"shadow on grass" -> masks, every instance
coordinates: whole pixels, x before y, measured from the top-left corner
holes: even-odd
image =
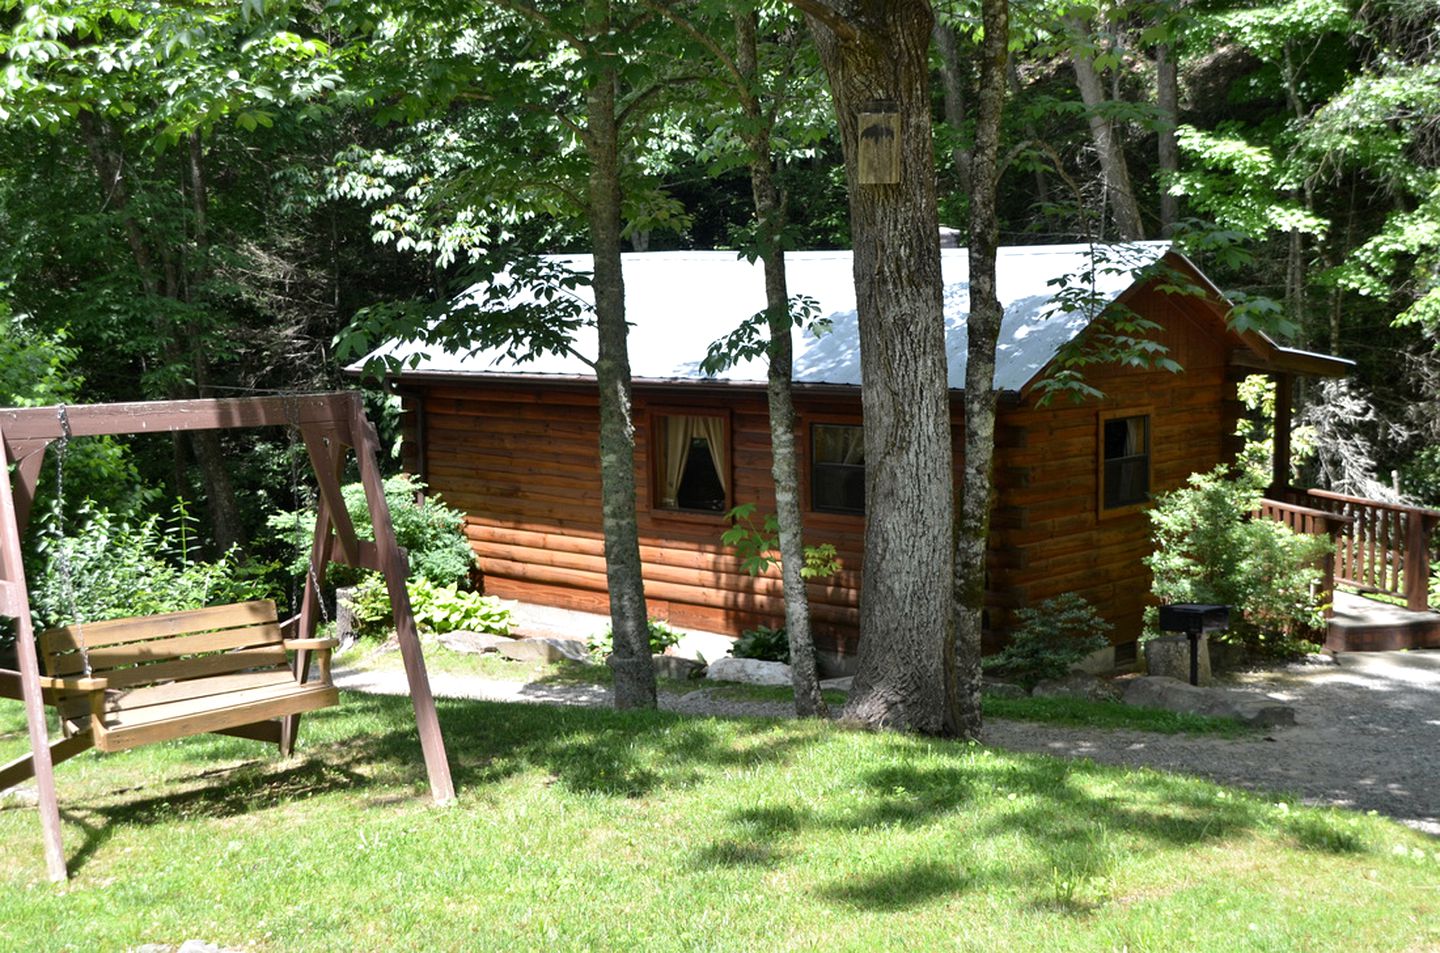
[[[1084,887],[1106,877],[1124,852],[1204,845],[1257,829],[1280,830],[1301,846],[1338,853],[1364,849],[1360,839],[1320,813],[1278,822],[1268,804],[1250,797],[1217,798],[1215,786],[1188,779],[903,737],[851,736],[831,726],[814,723],[692,719],[658,712],[619,712],[441,699],[439,706],[457,788],[463,800],[517,776],[537,772],[572,793],[611,798],[654,798],[729,774],[791,763],[813,745],[834,742],[846,790],[802,805],[792,800],[736,805],[712,840],[680,860],[692,867],[772,869],[803,860],[812,834],[862,834],[867,844],[883,845],[889,836],[952,821],[977,845],[1000,837],[1024,841],[1024,856],[986,861],[881,854],[870,869],[847,875],[818,871],[812,890],[823,903],[891,911],[984,889],[1018,889],[1057,909],[1082,912]],[[67,819],[87,832],[71,868],[82,866],[119,829],[153,826],[178,820],[243,816],[316,795],[343,793],[366,807],[424,798],[425,774],[407,698],[346,694],[339,708],[307,717],[300,759],[270,761],[265,746],[211,735],[155,750],[117,776],[129,780],[141,769],[155,768],[166,788],[113,789],[95,806],[67,805]],[[216,759],[251,759],[217,769]]]

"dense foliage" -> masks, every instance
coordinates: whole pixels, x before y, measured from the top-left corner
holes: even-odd
[[[1283,654],[1295,650],[1300,642],[1311,640],[1323,624],[1323,606],[1314,594],[1321,579],[1321,561],[1334,550],[1329,537],[1298,534],[1274,520],[1252,518],[1261,501],[1261,484],[1253,476],[1229,479],[1223,468],[1190,477],[1188,485],[1161,496],[1149,513],[1156,552],[1145,560],[1154,574],[1153,593],[1160,603],[1224,604],[1232,607],[1231,628],[1217,638],[1266,652]]]
[[[1028,691],[1041,681],[1061,677],[1077,663],[1108,645],[1106,635],[1113,627],[1102,618],[1088,601],[1074,593],[1066,593],[1016,611],[1017,624],[1008,644],[999,652],[984,659],[984,672],[1016,682]]]
[[[683,635],[663,620],[651,618],[647,620],[650,654],[663,654],[668,648],[679,643]],[[587,642],[587,646],[592,656],[603,662],[613,651],[613,630],[608,625],[603,631],[591,637]]]
[[[438,585],[423,577],[415,577],[408,582],[407,589],[417,627],[422,631],[437,634],[459,631],[507,635],[511,627],[511,610],[498,599],[462,589],[456,584]],[[383,578],[376,574],[369,574],[356,587],[350,601],[361,635],[381,635],[393,629],[391,604]]]
[[[731,651],[732,657],[782,662],[788,664],[790,660],[790,646],[785,628],[761,625],[754,628],[745,630],[735,642]]]

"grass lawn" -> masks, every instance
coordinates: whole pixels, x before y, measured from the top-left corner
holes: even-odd
[[[815,723],[690,719],[675,715],[441,701],[461,801],[447,810],[429,804],[406,699],[345,695],[341,708],[307,717],[300,755],[280,762],[261,744],[210,736],[104,757],[88,754],[58,769],[73,881],[63,888],[46,883],[35,811],[9,803],[0,816],[0,950],[112,950],[195,938],[254,949],[674,950],[1421,950],[1440,945],[1440,850],[1435,842],[1378,817],[1294,807],[1194,780],[915,738],[853,732]],[[0,702],[0,761],[25,748],[19,705]]]

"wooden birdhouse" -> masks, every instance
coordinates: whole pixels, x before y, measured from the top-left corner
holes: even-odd
[[[858,126],[859,132],[858,179],[860,185],[898,184],[900,180],[900,119],[898,111],[891,109],[880,111],[860,112]]]

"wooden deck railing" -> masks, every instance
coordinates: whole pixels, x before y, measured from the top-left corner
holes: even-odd
[[[1404,599],[1409,610],[1422,611],[1428,608],[1428,584],[1440,520],[1440,511],[1387,503],[1318,490],[1294,491],[1294,498],[1283,503],[1267,500],[1267,504],[1322,512],[1347,521],[1336,533],[1335,582],[1364,591],[1385,594]],[[1269,511],[1262,507],[1265,516],[1278,519],[1297,529],[1279,510]]]
[[[1326,612],[1328,618],[1333,612],[1333,594],[1336,582],[1337,553],[1342,538],[1349,530],[1353,522],[1352,518],[1325,510],[1269,498],[1261,500],[1259,516],[1282,523],[1297,533],[1328,535],[1336,545],[1336,551],[1327,554],[1322,564],[1321,595],[1327,607]]]

